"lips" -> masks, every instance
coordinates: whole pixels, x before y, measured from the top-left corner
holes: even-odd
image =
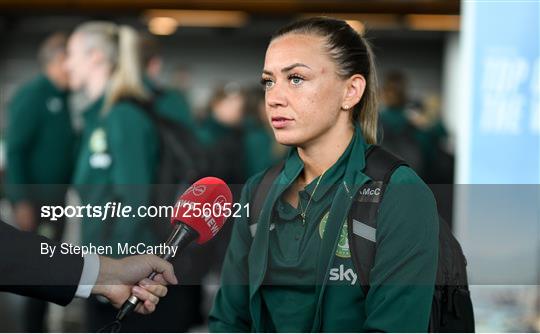
[[[271,118],[271,123],[274,129],[282,129],[286,127],[291,124],[294,120],[290,118],[280,116],[276,116]]]

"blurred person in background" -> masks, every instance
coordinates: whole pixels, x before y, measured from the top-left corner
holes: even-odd
[[[419,146],[418,136],[418,131],[411,123],[408,118],[407,109],[408,100],[407,91],[407,83],[404,74],[398,71],[388,72],[384,80],[382,90],[382,97],[383,107],[380,113],[380,127],[382,127],[380,134],[380,141],[382,146],[406,160],[411,167],[422,177],[424,176],[424,157]]]
[[[246,179],[246,151],[244,147],[245,137],[245,129],[244,124],[246,100],[244,92],[239,84],[235,82],[230,82],[225,84],[221,84],[216,87],[211,96],[207,107],[204,111],[204,117],[201,124],[200,138],[212,167],[210,173],[224,180],[230,187],[236,202],[240,195],[242,184]],[[210,241],[206,251],[206,258],[211,260],[210,266],[213,272],[220,272],[226,250],[229,242],[233,224],[225,224],[217,237]]]
[[[239,84],[234,82],[231,82],[220,86],[212,94],[206,113],[206,118],[202,121],[200,138],[202,142],[206,147],[212,163],[212,171],[214,175],[221,178],[229,184],[242,184],[246,179],[246,160],[245,151],[242,146],[244,139],[244,115],[245,96]]]
[[[425,157],[425,172],[426,182],[433,184],[453,184],[454,162],[454,158],[448,146],[448,133],[442,121],[441,114],[441,102],[439,96],[433,94],[425,97],[418,108],[409,110],[409,118],[411,122],[421,133],[421,144],[423,153]]]
[[[381,145],[405,159],[427,183],[453,183],[453,159],[442,147],[446,138],[447,134],[440,117],[440,102],[435,96],[431,96],[424,102],[416,102],[411,100],[408,95],[408,85],[406,76],[401,71],[390,71],[386,76],[383,84],[382,93],[383,107],[380,114],[382,128]]]
[[[185,152],[186,156],[181,160],[190,159],[195,166],[196,179],[203,176],[205,172],[200,159],[205,156],[198,139],[198,127],[193,117],[189,103],[183,91],[163,85],[163,71],[164,63],[159,42],[157,38],[146,33],[140,33],[139,47],[142,63],[143,83],[152,96],[148,108],[166,121],[175,123],[175,142],[170,144],[173,151],[177,149]],[[208,271],[208,250],[194,244],[189,246],[184,250],[181,258],[175,259],[174,266],[177,272],[181,272],[185,284],[169,288],[169,299],[160,305],[160,311],[166,319],[175,319],[174,326],[167,327],[168,331],[185,332],[194,326],[202,324],[204,320],[202,313],[202,279]],[[160,161],[166,164],[171,163],[170,169],[173,169],[179,173],[179,179],[169,179],[162,174],[157,180],[153,198],[156,205],[173,205],[178,195],[179,184],[190,185],[194,180],[189,180],[189,176],[181,170],[181,165],[175,165],[173,161],[166,162]],[[170,233],[170,225],[166,223],[153,226],[164,241]]]
[[[272,166],[285,156],[287,148],[275,141],[273,133],[266,119],[264,95],[264,90],[257,86],[246,90],[245,93],[245,101],[244,110],[245,118],[244,122],[245,130],[245,143],[244,143],[246,159],[245,158],[246,166],[246,176],[250,177]]]
[[[70,75],[70,86],[74,90],[83,92],[92,102],[83,115],[84,127],[74,180],[83,205],[104,205],[108,202],[118,202],[135,208],[150,204],[150,185],[154,182],[159,150],[159,138],[153,122],[135,101],[147,101],[152,97],[143,83],[138,52],[138,37],[136,31],[130,27],[107,22],[88,22],[77,27],[69,39],[66,65]],[[127,243],[134,245],[141,242],[152,245],[160,242],[151,226],[151,222],[141,217],[111,218],[104,222],[99,218],[83,217],[81,244],[108,245]],[[152,316],[154,321],[133,315],[126,319],[123,329],[130,332],[158,330],[175,331],[169,325],[174,323],[173,319],[164,320],[159,309]],[[116,310],[102,301],[94,298],[88,301],[87,323],[89,331],[94,331],[115,318]]]
[[[178,89],[162,85],[162,71],[163,61],[160,50],[160,46],[157,39],[147,34],[143,34],[138,43],[142,61],[143,82],[151,97],[146,103],[140,104],[146,112],[151,114],[154,122],[158,126],[161,142],[165,147],[161,155],[160,167],[167,171],[174,170],[176,173],[160,172],[156,183],[160,184],[162,189],[167,184],[171,185],[171,189],[163,190],[159,196],[160,202],[172,206],[171,199],[177,197],[168,193],[175,190],[178,184],[185,184],[189,185],[207,174],[207,168],[206,153],[202,150],[199,138],[200,133],[198,123],[194,120],[189,103],[184,93]],[[177,159],[166,159],[172,155]]]
[[[189,67],[183,64],[180,64],[175,66],[171,80],[171,86],[175,87],[189,96],[192,90],[192,85],[193,81],[192,74]]]
[[[196,123],[195,123],[188,100],[184,92],[178,89],[163,86],[163,68],[164,62],[161,53],[159,42],[156,38],[148,34],[142,34],[140,40],[140,49],[141,59],[144,71],[143,80],[146,87],[153,95],[154,101],[156,105],[156,109],[161,115],[179,123],[183,125],[190,130],[195,132]]]
[[[6,143],[7,148],[6,185],[6,193],[13,205],[15,222],[20,229],[26,231],[34,231],[57,241],[61,239],[64,227],[64,218],[54,222],[45,222],[40,217],[40,206],[45,205],[64,205],[66,191],[72,176],[76,147],[76,135],[72,125],[67,99],[68,74],[64,67],[66,42],[67,36],[62,33],[54,33],[41,44],[37,58],[42,71],[38,76],[22,86],[13,97],[8,107],[8,120]],[[46,330],[44,323],[47,303],[39,300],[29,299],[25,308],[24,322],[26,331],[41,332]]]
[[[408,94],[407,81],[406,75],[399,71],[390,71],[385,77],[382,90],[383,107],[380,114],[382,129],[380,140],[382,146],[406,160],[409,164],[428,185],[433,193],[437,200],[439,213],[452,227],[453,213],[453,191],[454,169],[454,157],[448,150],[446,146],[447,133],[441,119],[439,98],[434,95],[429,96],[423,101],[415,101],[409,98]]]

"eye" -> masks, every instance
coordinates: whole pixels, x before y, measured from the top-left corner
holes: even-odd
[[[297,86],[301,84],[304,80],[305,79],[298,75],[290,75],[288,78],[291,84],[295,86]]]
[[[265,90],[267,90],[273,87],[274,83],[271,79],[267,78],[262,78],[260,81],[261,84]]]

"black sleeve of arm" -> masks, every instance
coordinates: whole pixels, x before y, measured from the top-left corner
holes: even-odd
[[[0,220],[0,291],[5,291],[52,302],[61,305],[66,305],[73,299],[81,276],[84,263],[82,257],[75,255],[60,254],[60,244],[41,236],[26,232],[21,232]],[[41,248],[42,244],[57,246],[55,256],[41,255]]]

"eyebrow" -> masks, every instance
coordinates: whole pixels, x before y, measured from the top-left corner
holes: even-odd
[[[304,67],[310,69],[311,69],[308,65],[301,63],[294,63],[281,69],[281,72],[285,73],[297,67]],[[272,72],[267,70],[263,70],[263,74],[271,75],[274,73]]]

